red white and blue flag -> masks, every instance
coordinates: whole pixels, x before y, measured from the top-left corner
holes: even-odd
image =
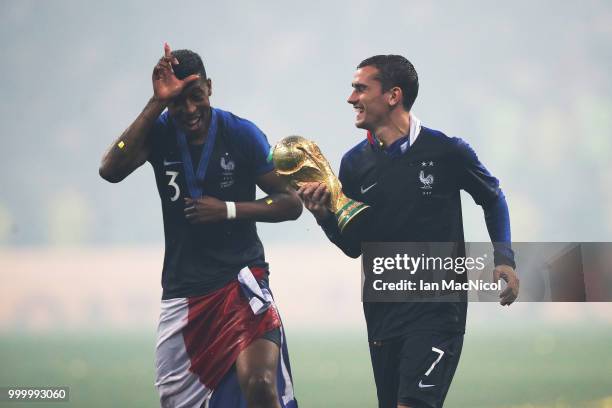
[[[155,384],[159,392],[162,407],[183,408],[189,407],[224,408],[246,408],[246,402],[240,389],[234,365],[239,354],[253,341],[269,331],[281,328],[281,349],[277,374],[278,399],[283,408],[296,408],[286,340],[279,315],[269,290],[262,279],[266,271],[260,268],[244,268],[240,273],[237,280],[212,293],[203,296],[162,300],[156,355],[157,380]]]

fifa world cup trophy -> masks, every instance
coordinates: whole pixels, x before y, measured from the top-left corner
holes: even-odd
[[[277,174],[289,180],[293,188],[297,189],[305,182],[318,182],[326,184],[331,196],[329,209],[335,214],[340,231],[344,232],[345,228],[370,206],[349,198],[343,194],[341,183],[334,174],[328,162],[322,154],[318,146],[313,142],[301,136],[289,136],[280,140],[272,149],[272,158]]]

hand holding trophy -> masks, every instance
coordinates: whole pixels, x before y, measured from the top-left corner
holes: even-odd
[[[289,181],[293,188],[298,189],[302,184],[312,182],[324,183],[331,194],[329,209],[335,215],[340,231],[343,232],[349,223],[354,222],[358,215],[363,213],[370,206],[349,198],[343,194],[341,183],[334,174],[328,162],[322,154],[318,146],[313,142],[301,136],[289,136],[280,140],[273,148],[271,153],[277,174]]]

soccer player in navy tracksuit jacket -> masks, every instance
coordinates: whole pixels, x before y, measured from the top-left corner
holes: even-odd
[[[297,218],[301,213],[301,202],[275,173],[267,158],[270,147],[264,134],[252,122],[210,105],[212,83],[198,54],[189,50],[172,51],[166,43],[163,56],[154,68],[152,79],[154,94],[141,113],[128,128],[109,148],[101,160],[100,175],[109,182],[119,182],[147,161],[152,164],[162,205],[166,248],[162,273],[162,296],[156,353],[156,383],[162,407],[202,407],[215,408],[246,407],[296,408],[287,348],[280,318],[268,286],[268,267],[255,222],[277,222]],[[256,185],[270,195],[260,200],[255,199]]]
[[[461,139],[449,137],[438,131],[425,127],[410,111],[418,93],[418,76],[412,64],[406,58],[396,55],[379,55],[364,60],[358,67],[352,83],[353,91],[348,100],[357,113],[356,127],[368,130],[367,138],[347,152],[342,159],[339,177],[346,196],[372,206],[359,228],[340,233],[334,215],[326,208],[330,196],[325,184],[310,183],[301,187],[298,193],[332,242],[352,258],[361,255],[361,242],[464,242],[460,195],[460,189],[466,190],[483,209],[491,241],[495,244],[495,280],[502,278],[509,284],[501,296],[501,305],[510,305],[518,296],[518,280],[514,271],[514,257],[510,244],[510,227],[507,203],[497,181],[479,161],[471,147]],[[408,407],[442,407],[459,360],[465,328],[467,305],[465,301],[451,302],[363,302],[379,406],[383,408]]]

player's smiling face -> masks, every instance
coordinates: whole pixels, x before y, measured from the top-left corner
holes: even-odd
[[[171,101],[168,106],[169,113],[175,122],[183,131],[189,135],[198,135],[203,134],[206,130],[206,125],[210,111],[211,79],[197,80],[192,82],[182,91],[180,95]]]
[[[382,83],[377,79],[378,69],[372,66],[366,66],[359,69],[355,72],[352,84],[353,90],[348,99],[347,102],[353,105],[356,115],[355,123],[356,127],[369,130],[373,130],[387,120],[390,110],[385,93],[382,92]]]

